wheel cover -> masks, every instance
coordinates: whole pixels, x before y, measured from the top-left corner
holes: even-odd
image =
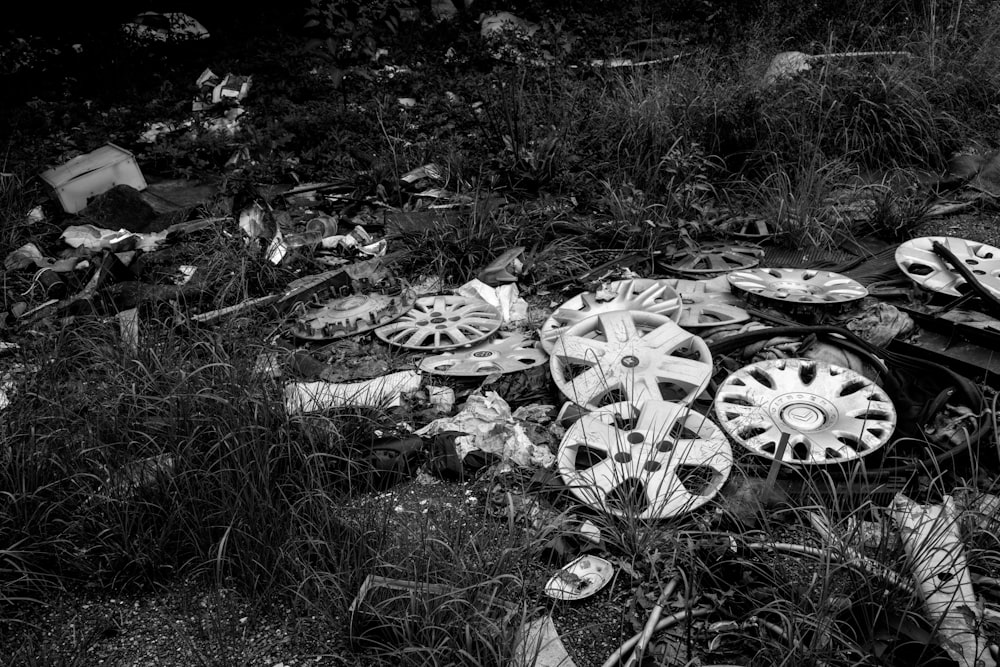
[[[769,222],[763,219],[751,218],[741,218],[732,221],[731,227],[734,229],[729,233],[734,237],[754,240],[774,237],[776,235]]]
[[[638,279],[612,282],[608,287],[614,296],[609,300],[599,300],[596,294],[589,292],[582,293],[570,299],[555,310],[538,331],[543,349],[550,354],[557,338],[571,325],[601,312],[637,310],[666,315],[675,320],[680,316],[681,301],[676,291],[667,282],[648,279]]]
[[[839,304],[864,298],[868,293],[867,288],[851,278],[831,272],[808,269],[793,269],[759,268],[746,271],[736,271],[729,274],[728,279],[733,289],[771,300],[787,303],[818,305],[826,303]]]
[[[966,282],[958,273],[951,269],[945,261],[934,253],[932,246],[935,240],[945,246],[961,260],[985,288],[1000,297],[1000,249],[989,245],[952,237],[925,237],[908,241],[897,248],[895,258],[900,269],[911,279],[925,289],[953,296],[959,296],[963,293],[960,289]]]
[[[357,334],[374,329],[402,316],[413,305],[414,295],[409,289],[396,296],[380,294],[356,294],[333,299],[321,306],[307,311],[296,320],[292,326],[292,334],[298,338],[314,340],[334,339]]]
[[[802,359],[777,359],[751,364],[730,375],[718,388],[714,408],[722,428],[737,442],[759,455],[774,459],[782,433],[789,433],[789,440],[781,460],[801,464],[830,464],[855,460],[877,451],[889,441],[896,425],[896,412],[887,394],[869,379],[849,369],[817,361]]]
[[[561,442],[558,454],[558,467],[561,477],[574,495],[588,506],[619,516],[631,516],[641,519],[669,518],[701,507],[715,496],[728,478],[732,465],[732,450],[722,431],[704,415],[680,404],[650,399],[640,406],[627,402],[616,403],[583,416],[568,429]]]
[[[500,332],[494,338],[466,349],[424,357],[419,364],[420,371],[434,374],[469,377],[511,373],[530,369],[545,364],[548,360],[548,355],[538,347],[536,342],[517,332]]]
[[[413,308],[396,321],[375,330],[375,335],[387,343],[410,349],[425,351],[452,349],[481,342],[497,331],[502,324],[502,317],[496,308],[482,300],[453,295],[440,295],[417,298]]]
[[[757,266],[764,251],[754,246],[719,243],[702,244],[696,249],[676,253],[667,258],[666,268],[678,273],[699,275],[704,274],[723,273],[734,270],[747,269]]]
[[[564,395],[577,404],[590,409],[624,400],[639,404],[648,399],[668,400],[686,403],[694,400],[706,388],[712,373],[712,360],[707,346],[702,339],[684,330],[667,316],[639,311],[612,311],[594,315],[567,328],[554,345],[550,359],[550,366],[554,380]]]

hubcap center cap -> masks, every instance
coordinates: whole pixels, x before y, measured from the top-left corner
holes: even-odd
[[[804,431],[809,431],[818,429],[824,426],[827,420],[827,416],[823,410],[817,406],[804,403],[794,403],[785,407],[781,412],[781,418],[787,425],[797,430]]]
[[[633,355],[628,355],[622,358],[621,362],[624,367],[631,368],[636,368],[639,364],[639,358]]]
[[[368,300],[367,297],[359,295],[355,295],[353,296],[345,297],[335,305],[334,309],[338,311],[347,311],[359,308],[366,304]]]

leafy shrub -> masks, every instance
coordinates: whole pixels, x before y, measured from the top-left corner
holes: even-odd
[[[323,35],[313,41],[313,47],[323,50],[335,62],[343,64],[375,60],[378,48],[378,36],[383,33],[395,34],[399,28],[401,10],[413,10],[416,6],[414,0],[310,0],[306,13],[306,27]]]

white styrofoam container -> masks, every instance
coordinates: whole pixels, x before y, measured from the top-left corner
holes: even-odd
[[[41,179],[52,186],[59,201],[67,213],[76,213],[86,207],[89,198],[103,193],[118,185],[128,185],[140,191],[148,187],[145,180],[132,153],[113,144],[109,143],[91,152],[77,157],[62,165],[39,174]]]

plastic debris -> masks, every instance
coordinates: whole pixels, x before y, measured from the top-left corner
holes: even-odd
[[[289,414],[314,412],[323,410],[347,407],[361,407],[384,408],[399,406],[401,394],[415,391],[420,388],[421,376],[415,371],[402,371],[363,382],[351,383],[333,383],[323,382],[293,383],[286,386],[284,396],[286,409]]]
[[[474,449],[499,455],[504,459],[522,467],[548,467],[555,463],[555,457],[547,448],[536,445],[528,438],[522,425],[513,418],[509,405],[496,392],[488,391],[484,395],[476,394],[470,396],[459,413],[454,416],[435,420],[417,432],[421,435],[432,436],[451,430],[468,434],[455,439],[456,450],[463,459]]]
[[[845,327],[875,347],[885,347],[896,338],[904,338],[914,331],[914,323],[910,316],[890,304],[869,299],[865,299],[862,303],[862,312],[855,315],[844,323]]]
[[[170,235],[170,228],[157,232],[137,234],[124,229],[114,230],[104,229],[88,224],[67,227],[61,236],[62,240],[72,248],[82,248],[95,252],[106,249],[119,253],[135,250],[146,252],[153,251],[167,242]]]
[[[67,227],[61,235],[62,240],[72,248],[83,248],[94,251],[105,249],[110,249],[115,252],[122,252],[136,248],[139,240],[138,235],[123,229],[115,231],[100,228],[88,224]]]
[[[455,290],[457,294],[470,298],[481,299],[497,309],[500,313],[504,324],[516,325],[527,321],[528,303],[519,296],[519,290],[515,284],[505,284],[494,288],[477,279],[473,279]]]
[[[63,209],[68,213],[74,214],[84,209],[87,205],[89,198],[105,192],[117,185],[128,185],[140,191],[146,189],[147,184],[132,153],[113,144],[109,143],[95,151],[76,157],[60,166],[41,173],[40,178],[52,187]]]
[[[480,272],[478,279],[490,286],[495,287],[501,284],[517,282],[518,277],[524,269],[523,255],[526,250],[522,245],[505,251]]]
[[[210,69],[206,68],[195,82],[199,90],[199,95],[192,104],[192,111],[203,111],[214,108],[224,102],[233,105],[239,105],[249,92],[252,84],[252,76],[238,76],[230,73],[221,78]]]
[[[811,70],[814,63],[835,59],[883,56],[911,56],[907,51],[881,51],[847,52],[813,55],[795,51],[776,53],[763,77],[762,83],[766,87],[772,86],[779,81],[789,79],[800,73]]]
[[[180,123],[159,121],[147,123],[144,127],[143,131],[137,139],[138,143],[155,143],[160,137],[175,133],[193,126],[193,120],[189,119]]]
[[[516,640],[514,656],[511,663],[512,667],[576,667],[576,664],[569,655],[556,629],[551,616],[547,615],[527,622],[520,629]]]
[[[456,400],[455,390],[449,387],[431,386],[427,386],[424,388],[427,393],[429,403],[442,413],[449,413],[453,410]]]
[[[240,212],[239,217],[239,227],[249,239],[260,238],[270,239],[273,235],[268,228],[265,209],[258,203],[254,203]]]
[[[935,628],[945,650],[962,667],[995,667],[997,663],[988,650],[988,640],[977,632],[982,625],[982,610],[976,598],[962,543],[957,509],[951,496],[945,496],[941,505],[921,505],[902,494],[896,494],[889,512],[899,527],[908,562],[922,596],[930,625]]]
[[[28,222],[33,223],[39,223],[45,220],[46,217],[41,206],[36,206],[29,211],[26,216]]]
[[[4,267],[6,271],[22,270],[31,266],[37,266],[38,262],[44,261],[44,257],[38,247],[33,243],[28,243],[9,253],[4,260]]]
[[[605,587],[613,579],[614,568],[610,562],[602,558],[584,554],[565,566],[549,579],[544,591],[546,595],[555,599],[567,601],[573,601],[591,597]]]

